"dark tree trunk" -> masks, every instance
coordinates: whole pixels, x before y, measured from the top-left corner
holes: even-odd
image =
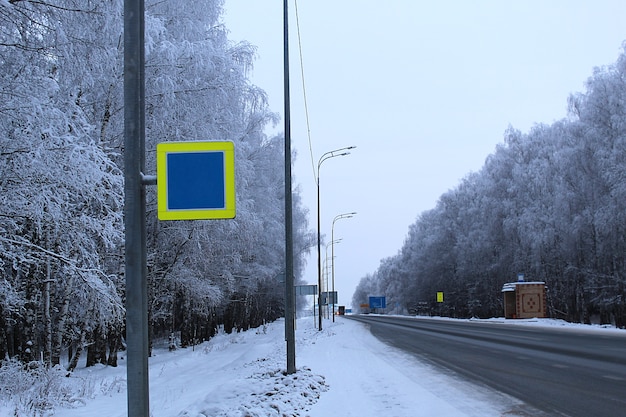
[[[52,352],[52,365],[60,364],[60,360],[63,342],[67,320],[69,313],[69,307],[71,299],[71,288],[73,284],[73,279],[71,276],[66,284],[62,300],[57,323],[57,334],[53,341]],[[70,361],[72,357],[71,347],[70,346],[69,357]]]
[[[97,364],[106,364],[106,349],[107,345],[100,328],[97,328],[93,333],[93,343],[89,344],[87,350],[87,358],[86,367],[93,366]]]
[[[108,336],[108,344],[109,352],[107,361],[107,365],[114,367],[117,367],[117,356],[119,349],[121,345],[121,336],[118,330],[110,330]]]
[[[68,372],[72,372],[77,366],[83,350],[85,341],[84,342],[84,337],[85,336],[81,335],[81,339],[78,345],[74,354],[70,360],[68,364],[67,369]]]

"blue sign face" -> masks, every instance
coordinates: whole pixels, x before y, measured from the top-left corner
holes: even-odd
[[[187,209],[225,209],[225,183],[224,178],[225,174],[224,157],[224,152],[186,152],[184,153],[167,153],[167,169],[168,183],[167,206],[168,210]]]
[[[374,297],[376,296],[370,296],[369,299],[369,308],[371,309],[382,308],[386,308],[386,297],[384,296]]]
[[[164,142],[157,144],[157,186],[158,216],[159,220],[188,220],[233,219],[236,214],[235,176],[235,151],[233,142],[227,141],[182,141],[180,142]]]

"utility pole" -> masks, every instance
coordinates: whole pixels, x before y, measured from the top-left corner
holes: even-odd
[[[289,62],[288,23],[288,0],[283,0],[284,44],[284,96],[285,130],[285,147],[284,151],[285,165],[285,235],[286,240],[285,255],[286,259],[285,276],[285,335],[287,355],[287,373],[292,374],[296,372],[295,357],[295,296],[294,277],[293,244],[292,203],[291,153],[290,108]]]

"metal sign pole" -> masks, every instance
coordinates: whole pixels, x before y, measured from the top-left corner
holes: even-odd
[[[144,185],[142,181],[145,159],[145,93],[144,0],[124,0],[124,151],[125,196],[124,211],[125,239],[126,318],[127,364],[127,385],[128,417],[149,417],[148,356],[148,335],[146,261],[146,202]]]

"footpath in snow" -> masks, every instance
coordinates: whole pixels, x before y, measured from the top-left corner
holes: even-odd
[[[389,416],[398,417],[438,416],[443,417],[528,416],[523,404],[513,398],[470,384],[387,346],[371,335],[365,325],[340,317],[334,323],[325,319],[322,332],[315,330],[313,318],[298,320],[296,334],[296,363],[298,371],[291,375],[283,375],[286,364],[283,320],[260,328],[237,334],[222,334],[194,348],[156,351],[150,361],[150,395],[151,417],[234,417],[298,416],[325,417],[335,415],[345,417]],[[80,417],[126,417],[126,362],[121,358],[119,367],[80,368],[63,382],[74,397],[63,404],[52,404],[45,416]],[[29,415],[25,413],[15,413],[15,405],[0,403],[0,416]]]

